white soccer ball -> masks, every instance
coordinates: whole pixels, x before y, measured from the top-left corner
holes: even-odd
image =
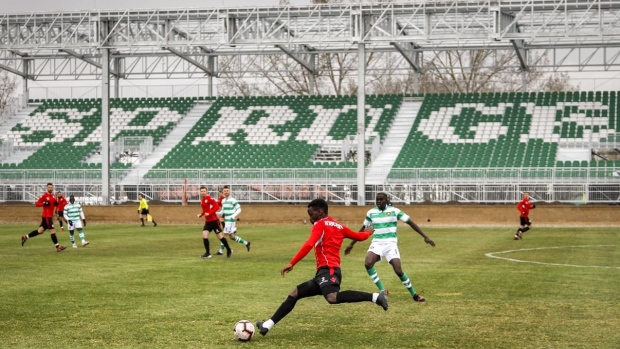
[[[234,335],[237,340],[244,342],[250,341],[254,335],[255,331],[254,325],[250,321],[246,320],[240,320],[235,324],[234,329]]]

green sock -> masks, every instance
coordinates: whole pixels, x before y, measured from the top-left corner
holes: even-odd
[[[373,267],[369,269],[368,268],[367,272],[372,281],[378,288],[381,291],[385,290],[385,288],[379,278],[375,268]]]
[[[246,241],[243,239],[237,236],[235,236],[234,239],[236,242],[246,245]]]
[[[69,236],[70,238],[70,240],[72,244],[75,243],[74,236],[73,232],[72,234],[71,232]]]
[[[220,248],[218,252],[223,252],[225,249],[224,245],[221,243],[220,244]]]
[[[407,274],[405,272],[401,278],[400,276],[400,279],[403,284],[408,290],[413,297],[416,294],[412,284]]]
[[[78,232],[79,236],[82,241],[85,240],[85,233],[84,235],[83,230],[79,230]]]

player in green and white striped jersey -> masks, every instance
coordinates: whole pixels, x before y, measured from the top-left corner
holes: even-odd
[[[89,245],[89,242],[85,240],[85,236],[83,230],[83,226],[86,227],[86,220],[81,206],[77,201],[76,203],[74,195],[70,195],[69,204],[66,205],[64,209],[64,217],[68,224],[69,233],[71,243],[73,248],[77,248],[77,243],[76,245],[74,235],[74,231],[77,227],[79,236],[83,247]]]
[[[228,236],[230,239],[243,244],[249,253],[252,244],[248,241],[236,236],[236,223],[238,215],[241,213],[241,209],[240,205],[236,199],[230,195],[230,186],[224,186],[222,191],[224,198],[221,203],[222,210],[218,212],[218,216],[224,217],[224,234]],[[217,254],[223,254],[224,247],[222,243]]]
[[[368,275],[381,291],[386,290],[379,278],[376,270],[373,266],[384,256],[392,266],[394,271],[416,302],[424,302],[426,298],[416,293],[408,276],[402,269],[400,255],[398,248],[397,230],[398,220],[401,220],[421,235],[426,243],[434,247],[436,245],[407,214],[396,208],[388,204],[389,200],[387,194],[381,192],[376,194],[376,206],[368,211],[362,227],[359,231],[364,231],[367,227],[372,226],[374,230],[372,241],[367,253],[365,260],[365,265]],[[350,253],[356,241],[352,241],[345,249],[345,256]]]

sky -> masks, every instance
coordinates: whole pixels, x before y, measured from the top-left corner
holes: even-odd
[[[196,8],[230,7],[247,6],[278,6],[279,0],[147,0],[53,0],[24,0],[18,1],[2,0],[2,5],[0,9],[0,13],[8,14],[38,12],[63,11],[95,10],[99,9],[108,10],[147,9]],[[309,0],[291,0],[292,4],[300,5],[309,4]]]

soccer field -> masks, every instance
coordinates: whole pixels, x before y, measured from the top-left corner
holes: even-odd
[[[410,276],[417,291],[428,299],[426,303],[414,303],[387,262],[375,266],[383,282],[390,291],[388,312],[371,303],[330,305],[320,297],[300,300],[293,311],[264,337],[257,334],[250,343],[235,342],[232,329],[237,320],[246,319],[254,322],[270,317],[294,286],[314,276],[314,260],[312,252],[283,279],[279,273],[309,235],[309,225],[239,225],[239,235],[253,243],[250,253],[241,244],[230,242],[234,252],[231,259],[215,255],[209,261],[198,258],[203,252],[200,224],[150,227],[142,228],[138,225],[88,225],[85,230],[90,246],[55,252],[48,232],[20,246],[19,237],[37,226],[4,224],[0,238],[2,286],[0,290],[0,348],[322,348],[619,348],[620,342],[620,228],[534,228],[520,241],[513,241],[514,227],[494,228],[425,228],[426,233],[438,244],[436,248],[425,245],[422,238],[405,225],[398,229],[404,271]],[[351,255],[342,257],[343,282],[341,290],[353,289],[375,292],[376,288],[367,275],[363,263],[368,241],[357,244]],[[60,243],[70,246],[67,232],[58,232]],[[212,234],[211,238],[212,254],[219,243]]]

